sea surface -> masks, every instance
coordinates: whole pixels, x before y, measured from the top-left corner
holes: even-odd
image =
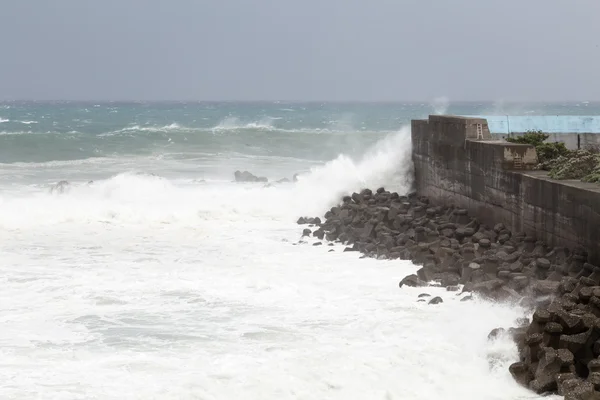
[[[442,98],[430,103],[92,103],[0,103],[0,399],[347,399],[388,400],[433,399],[535,399],[539,397],[515,384],[506,369],[518,354],[510,339],[486,340],[490,329],[510,325],[525,312],[519,308],[479,301],[465,302],[439,288],[398,289],[398,281],[418,268],[408,262],[361,259],[358,253],[343,253],[341,246],[298,244],[302,228],[295,223],[299,216],[320,216],[344,194],[366,187],[382,186],[403,193],[411,189],[409,120],[435,113],[517,115],[598,114],[600,105],[587,103],[553,104],[450,103]],[[242,184],[233,182],[234,170],[246,170],[274,181],[299,174],[298,183]],[[415,301],[421,291],[444,297],[444,303],[433,307]],[[65,180],[70,184],[57,188],[55,183]]]

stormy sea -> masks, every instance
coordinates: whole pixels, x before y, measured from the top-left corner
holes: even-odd
[[[486,339],[492,328],[511,325],[525,310],[483,301],[463,302],[449,298],[436,307],[414,301],[423,288],[398,288],[398,281],[418,268],[409,262],[365,259],[339,245],[312,246],[313,238],[300,241],[303,228],[295,223],[301,216],[321,216],[344,195],[365,188],[383,187],[403,194],[411,190],[410,120],[437,113],[476,115],[588,115],[600,113],[600,105],[587,103],[517,105],[492,103],[449,103],[443,99],[430,103],[92,103],[0,103],[0,399],[347,399],[392,400],[421,399],[534,399],[539,397],[516,384],[507,369],[517,358],[517,348],[508,338]],[[239,183],[233,180],[237,170],[268,178],[268,182]],[[440,288],[427,288],[428,293],[445,292]]]

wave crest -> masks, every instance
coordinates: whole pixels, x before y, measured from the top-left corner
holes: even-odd
[[[180,224],[199,228],[204,220],[222,220],[230,223],[250,220],[259,224],[272,219],[294,222],[299,215],[315,216],[321,215],[329,208],[339,202],[341,196],[366,187],[375,188],[384,185],[387,189],[404,193],[410,190],[412,169],[410,131],[407,127],[376,143],[357,160],[343,154],[323,165],[315,166],[300,176],[295,184],[270,186],[262,184],[242,185],[233,182],[233,174],[230,181],[211,182],[207,183],[174,181],[158,176],[141,172],[124,172],[105,179],[89,183],[70,182],[69,190],[54,196],[49,193],[49,186],[45,186],[43,191],[20,193],[15,196],[0,193],[0,227],[19,229],[44,225],[53,225],[65,223],[107,223],[143,225],[152,224]],[[102,158],[92,162],[104,162]]]
[[[245,124],[240,122],[239,118],[235,117],[228,117],[223,120],[216,126],[211,129],[215,132],[224,131],[234,131],[246,129],[250,129],[270,131],[275,129],[272,124],[273,118],[264,118],[256,122],[250,122]]]

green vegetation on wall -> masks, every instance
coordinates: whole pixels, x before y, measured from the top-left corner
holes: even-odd
[[[538,168],[544,170],[549,171],[549,176],[554,179],[575,179],[590,182],[600,183],[600,149],[596,147],[589,147],[584,149],[574,150],[568,150],[562,142],[557,142],[549,143],[545,142],[550,136],[540,131],[528,131],[524,135],[516,137],[508,137],[506,140],[513,143],[528,144],[535,146],[539,163]]]

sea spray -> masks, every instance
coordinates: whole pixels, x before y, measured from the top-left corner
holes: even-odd
[[[340,201],[342,196],[367,187],[378,187],[384,185],[391,189],[404,194],[410,190],[412,181],[411,139],[409,127],[405,127],[395,133],[390,134],[367,149],[363,156],[356,161],[346,155],[340,155],[335,159],[320,166],[311,168],[310,173],[300,176],[294,192],[294,207],[306,215],[320,215],[333,205]]]
[[[447,113],[449,106],[450,102],[448,97],[444,96],[439,96],[441,97],[437,97],[432,101],[433,113],[437,115],[442,115]]]

